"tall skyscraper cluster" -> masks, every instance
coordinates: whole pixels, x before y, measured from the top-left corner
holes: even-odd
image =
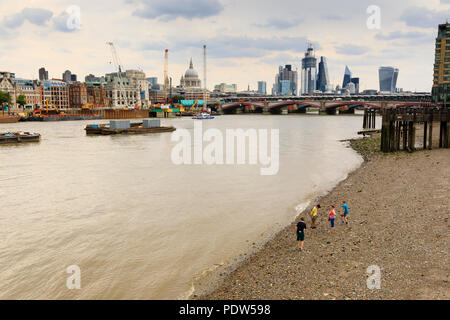
[[[272,90],[272,94],[277,95],[291,95],[296,96],[298,92],[298,72],[292,69],[292,65],[285,65],[285,67],[279,66],[279,72],[275,78],[275,82]]]
[[[328,70],[327,59],[321,55],[320,60],[317,69],[317,61],[312,44],[309,44],[308,48],[302,61],[301,86],[301,95],[311,94],[317,91],[328,92],[332,90],[329,77]]]

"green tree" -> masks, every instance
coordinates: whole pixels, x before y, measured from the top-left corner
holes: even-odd
[[[0,90],[0,106],[4,106],[2,105],[5,104],[5,103],[9,105],[11,104],[11,98],[8,92],[1,92]]]
[[[19,106],[24,106],[26,104],[26,100],[25,95],[21,94],[23,95],[19,95],[16,100],[17,104],[21,105]]]
[[[174,104],[175,103],[180,103],[180,101],[185,99],[185,97],[183,96],[174,96],[172,100]]]

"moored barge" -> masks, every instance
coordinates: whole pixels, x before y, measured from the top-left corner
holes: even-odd
[[[103,135],[126,134],[136,134],[155,133],[172,132],[176,130],[176,128],[172,126],[160,126],[159,120],[144,119],[144,121],[139,123],[132,123],[128,120],[111,120],[109,125],[107,124],[95,124],[87,125],[85,129],[87,135]]]
[[[5,133],[0,133],[0,144],[14,143],[35,142],[39,142],[40,140],[41,135],[37,133],[21,132],[9,132]]]

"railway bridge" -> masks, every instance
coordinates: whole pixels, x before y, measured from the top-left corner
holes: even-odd
[[[269,101],[260,101],[244,100],[224,103],[219,107],[219,111],[225,114],[258,113],[267,114],[279,114],[286,115],[289,113],[305,113],[308,108],[318,109],[320,113],[324,114],[349,113],[354,113],[356,108],[373,109],[381,110],[382,109],[396,107],[410,107],[431,105],[430,102],[424,101],[385,101],[387,100],[375,101],[347,100],[346,101],[328,100],[297,100]]]

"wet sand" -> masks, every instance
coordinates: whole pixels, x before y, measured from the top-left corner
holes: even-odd
[[[360,168],[354,172],[327,195],[321,198],[317,230],[307,229],[304,250],[298,251],[294,232],[296,223],[303,215],[310,226],[309,208],[299,215],[296,221],[277,234],[258,251],[247,258],[219,284],[210,285],[208,294],[194,295],[194,299],[392,299],[450,299],[449,235],[450,195],[450,149],[437,149],[429,151],[419,151],[410,154],[402,152],[386,155],[378,153],[379,137],[351,141],[352,146],[363,155],[366,160]],[[381,290],[371,290],[367,288],[367,268],[375,264],[381,268]],[[338,214],[334,235],[329,235],[328,210],[330,205],[336,205]],[[350,207],[349,225],[339,225],[340,203],[344,199]]]

